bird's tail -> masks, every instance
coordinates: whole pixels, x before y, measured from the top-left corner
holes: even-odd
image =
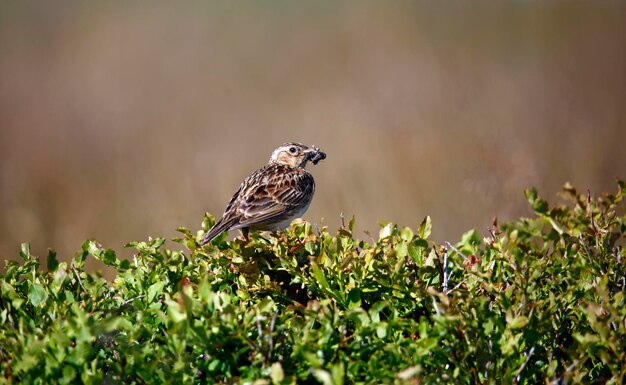
[[[219,235],[223,232],[228,230],[236,223],[236,218],[229,220],[225,220],[222,218],[204,235],[200,242],[200,247],[210,242]]]

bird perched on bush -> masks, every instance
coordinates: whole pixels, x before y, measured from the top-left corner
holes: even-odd
[[[273,231],[286,228],[292,220],[301,216],[308,208],[312,200],[315,189],[314,177],[305,168],[308,162],[315,164],[326,158],[326,154],[314,146],[309,147],[300,143],[292,142],[281,145],[273,152],[267,165],[253,173],[244,180],[229,202],[221,219],[203,237],[200,244],[205,245],[223,232],[241,228],[244,238],[248,239],[248,230],[268,230]]]

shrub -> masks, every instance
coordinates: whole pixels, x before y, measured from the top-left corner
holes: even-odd
[[[128,244],[137,251],[131,260],[119,260],[114,252],[88,239],[70,262],[59,262],[51,249],[44,270],[38,257],[31,255],[28,244],[22,245],[21,262],[8,261],[6,274],[0,277],[0,345],[1,383],[76,383],[141,384],[164,383],[350,384],[363,383],[623,383],[626,377],[626,264],[622,247],[626,228],[625,204],[626,184],[618,180],[619,192],[593,200],[590,194],[579,194],[568,184],[561,195],[568,203],[551,208],[532,190],[525,192],[536,216],[492,227],[484,240],[472,229],[458,243],[438,245],[429,240],[432,220],[426,217],[415,231],[383,222],[378,239],[369,243],[353,237],[354,219],[333,235],[306,222],[294,222],[289,230],[273,235],[253,234],[250,242],[225,240],[225,234],[203,249],[198,246],[199,235],[180,227],[182,251],[167,249],[162,238]],[[117,275],[112,282],[84,270],[85,259],[93,257],[116,269]],[[206,216],[204,231],[214,224],[212,216]]]

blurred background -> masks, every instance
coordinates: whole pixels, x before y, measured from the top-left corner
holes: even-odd
[[[531,214],[522,190],[534,186],[552,202],[566,180],[582,191],[615,192],[615,177],[626,178],[626,2],[405,2],[327,1],[305,2],[270,1],[246,2],[142,2],[2,1],[0,7],[0,259],[18,258],[20,242],[31,242],[34,253],[43,255],[52,246],[63,256],[72,255],[86,238],[95,238],[103,245],[129,257],[125,243],[159,236],[174,237],[178,226],[199,230],[205,210],[218,217],[243,178],[266,163],[273,149],[287,140],[317,145],[328,153],[327,160],[310,169],[317,180],[317,193],[306,219],[335,231],[340,224],[340,213],[357,216],[357,236],[377,235],[379,220],[416,227],[427,214],[433,218],[435,241],[456,240],[465,231],[475,227],[483,236],[495,215],[500,222]]]

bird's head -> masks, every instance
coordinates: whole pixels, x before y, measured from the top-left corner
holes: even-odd
[[[282,164],[294,167],[305,167],[308,161],[310,161],[314,164],[316,164],[320,161],[326,158],[326,154],[314,146],[307,146],[296,142],[292,142],[281,145],[272,154],[269,163],[272,164]]]

